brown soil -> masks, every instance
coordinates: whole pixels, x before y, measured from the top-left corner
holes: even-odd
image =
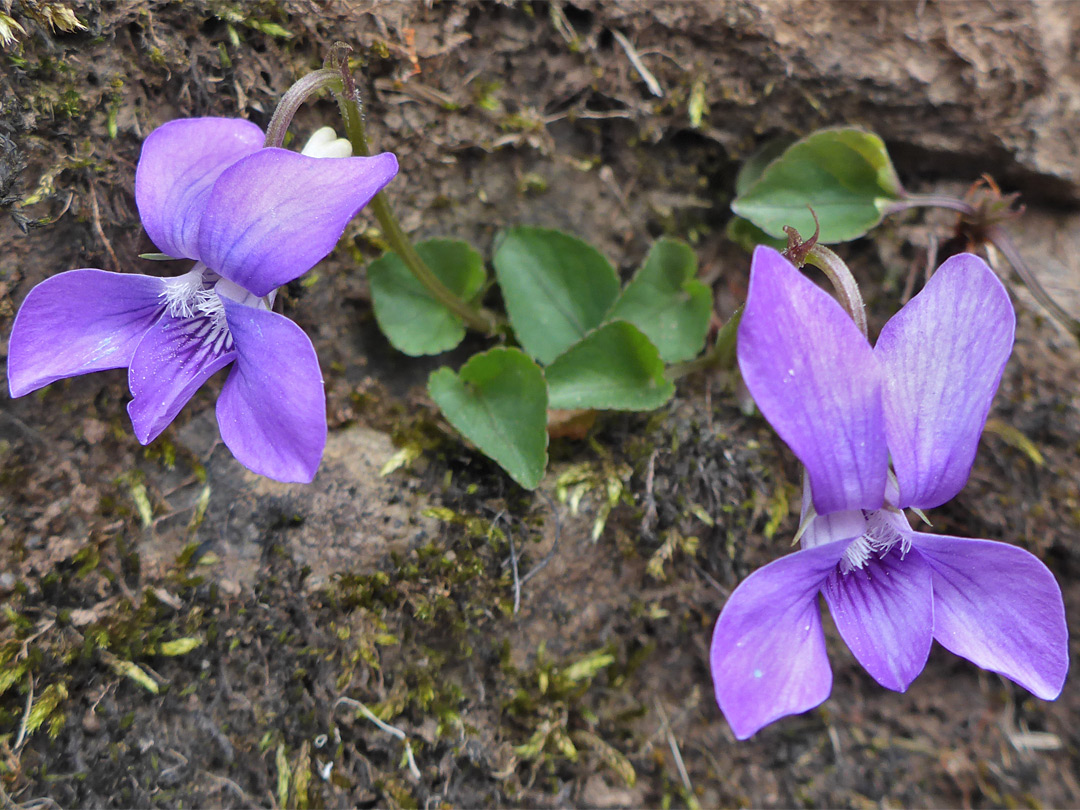
[[[538,493],[526,493],[452,433],[422,392],[429,370],[467,355],[416,361],[395,354],[373,325],[362,265],[379,252],[372,219],[359,216],[336,251],[284,296],[284,311],[312,335],[326,376],[331,433],[323,468],[312,487],[280,485],[249,475],[218,442],[212,407],[221,379],[210,381],[157,443],[141,448],[128,429],[123,372],[73,379],[0,407],[0,806],[282,806],[1078,806],[1080,691],[1072,680],[1052,704],[935,648],[925,672],[904,695],[878,688],[829,629],[835,691],[821,709],[776,723],[748,742],[736,743],[713,701],[706,656],[712,624],[730,591],[749,571],[786,551],[796,525],[798,468],[788,451],[723,378],[691,378],[659,414],[604,416],[586,442],[555,441],[551,473]],[[1074,314],[1080,314],[1080,27],[1073,3],[851,2],[489,4],[328,2],[70,2],[88,30],[63,34],[33,21],[41,2],[14,0],[9,11],[28,33],[3,55],[0,172],[0,334],[5,342],[17,307],[34,284],[61,270],[91,266],[147,273],[137,254],[154,249],[140,229],[133,198],[134,169],[144,135],[174,116],[245,116],[265,126],[279,94],[342,39],[355,47],[373,140],[402,161],[390,194],[409,232],[467,238],[486,251],[499,228],[521,222],[563,228],[589,239],[629,273],[661,233],[693,241],[725,318],[744,293],[748,257],[722,237],[737,164],[764,138],[846,121],[883,134],[909,189],[959,192],[986,171],[1030,206],[1016,234],[1030,263]],[[940,532],[1010,541],[1036,552],[1059,577],[1070,618],[1080,612],[1080,351],[1017,287],[1018,339],[967,489],[930,517]],[[897,308],[905,280],[952,231],[951,216],[909,213],[842,250],[865,289],[877,328]],[[305,106],[292,127],[298,138],[336,118],[330,101]],[[653,96],[614,33],[623,34],[663,92]],[[380,470],[402,448],[420,456],[387,476]],[[364,718],[357,701],[405,736],[408,744]],[[695,92],[705,106],[697,127],[687,108]]]

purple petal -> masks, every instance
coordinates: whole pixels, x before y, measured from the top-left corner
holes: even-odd
[[[390,152],[372,157],[312,158],[281,149],[264,149],[236,163],[222,174],[211,193],[200,227],[199,255],[210,268],[260,297],[305,273],[335,247],[347,224],[397,173],[397,160]]]
[[[831,692],[832,676],[826,652],[817,595],[822,584],[843,553],[846,543],[836,543],[790,554],[756,571],[733,591],[715,626],[710,657],[716,700],[738,739],[746,739],[776,719],[809,710],[823,702]]]
[[[316,353],[308,337],[296,324],[279,314],[241,304],[223,297],[227,319],[236,345],[237,361],[216,404],[221,437],[237,459],[252,471],[280,481],[309,483],[314,477],[320,462],[327,435],[324,389]]]
[[[988,266],[976,256],[965,254],[950,258],[935,273],[922,291],[884,326],[874,351],[884,370],[884,408],[887,440],[900,488],[900,507],[935,508],[954,497],[967,481],[988,411],[1013,345],[1015,317],[1007,292]]]
[[[862,567],[846,573],[836,570],[830,576],[822,590],[837,628],[858,661],[881,686],[903,692],[924,668],[932,644],[934,620],[930,567],[917,552],[910,551],[904,556],[898,546],[881,557],[873,556]]]
[[[919,533],[913,536],[915,547],[931,565],[934,597],[934,636],[943,647],[983,668],[1004,675],[1042,699],[1053,700],[1061,693],[1068,667],[1068,636],[1061,590],[1047,567],[1026,550],[1005,543]]]
[[[112,273],[96,269],[77,269],[46,279],[31,290],[24,301],[14,322],[8,348],[8,377],[11,397],[22,396],[59,379],[96,371],[128,366],[139,342],[163,312],[163,279],[140,275]]]
[[[158,127],[144,141],[137,169],[135,186],[136,200],[143,226],[151,239],[160,250],[171,256],[198,259],[199,224],[211,189],[222,172],[236,161],[257,151],[263,146],[264,136],[258,126],[246,120],[221,118],[177,119]]]
[[[817,514],[853,509],[876,509],[882,505],[888,461],[881,402],[880,370],[869,345],[851,319],[834,300],[771,248],[759,247],[754,252],[747,303],[738,333],[737,355],[742,376],[762,413],[807,469]]]
[[[143,444],[151,443],[168,425],[207,379],[234,359],[235,354],[227,333],[216,325],[213,317],[198,316],[187,318],[177,318],[167,312],[141,341],[132,359],[129,371],[129,388],[134,397],[127,407],[137,438]]]

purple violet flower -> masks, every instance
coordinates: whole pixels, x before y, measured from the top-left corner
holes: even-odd
[[[264,134],[257,125],[241,119],[201,118],[167,122],[145,138],[136,173],[135,196],[143,226],[157,247],[167,255],[197,262],[188,273],[172,279],[78,268],[47,279],[29,292],[16,318],[9,343],[8,374],[11,396],[20,397],[59,379],[101,370],[127,367],[133,399],[127,407],[138,441],[147,445],[163,431],[200,386],[217,371],[234,363],[216,405],[221,437],[237,459],[252,471],[281,481],[310,482],[318,469],[326,438],[325,396],[317,356],[310,340],[294,322],[271,311],[277,288],[305,273],[333,249],[348,223],[397,173],[397,160],[390,152],[371,157],[316,158],[277,148],[263,148]]]
[[[933,638],[950,651],[1014,681],[1043,699],[1059,696],[1068,666],[1067,631],[1061,592],[1050,571],[1028,551],[1004,543],[913,532],[901,509],[937,507],[954,497],[966,483],[989,407],[1012,347],[1015,317],[1006,291],[981,258],[964,254],[947,260],[918,295],[885,325],[874,349],[833,298],[805,277],[775,250],[759,246],[753,257],[748,298],[738,337],[738,365],[759,409],[807,469],[802,549],[760,568],[735,589],[718,619],[712,641],[711,666],[717,700],[738,739],[746,739],[777,718],[810,710],[827,699],[833,685],[817,598],[822,594],[840,633],[859,662],[884,687],[903,692],[925,666]]]

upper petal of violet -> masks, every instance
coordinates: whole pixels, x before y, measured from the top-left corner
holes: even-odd
[[[112,273],[97,269],[76,269],[48,278],[32,289],[23,302],[13,325],[8,348],[8,378],[12,397],[22,396],[59,379],[96,371],[128,366],[139,342],[164,311],[164,279],[140,275]]]
[[[143,226],[156,246],[169,256],[199,259],[198,245],[199,225],[208,196],[221,173],[232,164],[262,148],[265,137],[260,128],[247,120],[223,118],[195,118],[170,121],[154,130],[144,141],[136,173],[135,195]]]
[[[239,461],[254,472],[280,481],[308,483],[313,479],[319,466],[327,435],[325,396],[317,356],[309,338],[297,325],[282,315],[236,302],[222,294],[228,325],[236,346],[237,359],[217,402],[217,415],[222,439]]]
[[[313,158],[282,149],[268,148],[242,159],[222,173],[208,199],[199,234],[199,257],[214,271],[260,297],[305,273],[333,249],[348,223],[397,173],[397,159],[389,152],[371,157]]]
[[[912,537],[914,547],[931,565],[934,600],[934,637],[943,647],[983,668],[1000,673],[1044,700],[1053,700],[1061,693],[1069,663],[1068,634],[1061,590],[1047,567],[1026,550],[1002,542],[915,533]]]
[[[786,555],[755,572],[737,587],[725,605],[714,629],[710,657],[716,700],[738,739],[747,739],[764,726],[784,716],[804,712],[822,703],[831,692],[832,674],[827,655],[817,598],[821,585],[843,555],[847,542],[838,542]]]
[[[966,253],[947,259],[921,291],[884,326],[874,351],[883,368],[885,429],[900,492],[899,507],[933,508],[953,498],[966,484],[989,408],[1014,342],[1015,315],[1007,293],[990,268],[978,257]]]
[[[775,250],[761,246],[754,251],[747,302],[738,332],[737,355],[743,378],[762,413],[807,469],[815,508],[819,515],[854,509],[877,509],[882,505],[888,464],[881,399],[880,370],[869,344],[837,302],[798,271]]]

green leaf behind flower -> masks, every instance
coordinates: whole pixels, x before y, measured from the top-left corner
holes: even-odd
[[[455,348],[464,337],[466,330],[461,319],[433,297],[415,277],[396,253],[388,252],[368,266],[368,275],[376,318],[381,330],[396,349],[411,356],[437,354]],[[463,240],[433,239],[416,244],[416,250],[427,265],[445,286],[462,299],[468,301],[474,298],[484,286],[486,273],[481,255]]]
[[[542,363],[548,364],[602,323],[619,293],[619,283],[614,269],[605,257],[588,243],[559,231],[523,226],[506,230],[495,252],[493,263],[511,324],[520,343],[527,353]]]
[[[657,349],[645,335],[633,325],[625,321],[612,321],[591,333],[545,368],[545,374],[549,387],[549,407],[556,409],[602,409],[635,411],[655,409],[666,402],[674,393],[674,385],[664,377],[664,364]]]
[[[609,316],[609,320],[621,319],[632,323],[652,341],[665,363],[679,362],[696,356],[703,349],[712,310],[712,295],[707,286],[697,279],[697,258],[689,245],[678,240],[663,237],[654,244],[645,262],[623,291]]]
[[[784,225],[794,226],[806,238],[814,232],[814,220],[807,206],[813,207],[820,221],[822,243],[844,242],[860,237],[880,222],[888,205],[903,196],[903,190],[881,139],[875,134],[856,128],[838,128],[818,131],[793,144],[767,166],[756,181],[736,197],[731,209],[775,238],[784,237]]]
[[[548,405],[547,388],[541,368],[519,349],[499,347],[474,356],[455,374],[450,368],[440,368],[431,374],[428,385],[429,394],[455,429],[475,444],[479,450],[497,462],[522,487],[533,489],[539,484],[547,464],[546,412]]]

